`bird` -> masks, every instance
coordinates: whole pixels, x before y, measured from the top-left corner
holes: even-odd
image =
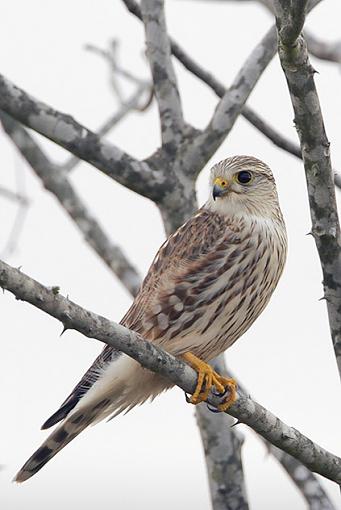
[[[279,204],[275,181],[269,166],[253,156],[232,156],[215,164],[210,172],[208,201],[167,239],[158,251],[135,299],[120,323],[155,344],[188,363],[198,373],[197,386],[189,401],[194,405],[206,400],[211,390],[230,395],[219,406],[218,411],[225,411],[236,400],[236,384],[234,380],[217,374],[208,362],[223,352],[245,333],[265,308],[282,274],[287,252],[287,238],[284,220]],[[174,385],[167,379],[142,367],[137,361],[107,345],[58,410],[42,425],[43,430],[59,424],[50,435],[21,468],[14,480],[19,483],[33,476],[55,455],[88,426],[130,410],[135,406],[155,397]]]

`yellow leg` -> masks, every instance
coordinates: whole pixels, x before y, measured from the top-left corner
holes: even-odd
[[[229,392],[229,396],[227,400],[218,406],[218,411],[225,411],[236,401],[236,391],[237,385],[234,379],[224,377],[219,374],[209,365],[191,353],[189,352],[182,356],[185,361],[198,373],[197,385],[195,390],[189,401],[195,405],[203,401],[206,401],[213,385],[215,387],[218,393],[224,393],[228,388]]]

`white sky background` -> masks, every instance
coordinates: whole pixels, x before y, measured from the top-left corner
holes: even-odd
[[[89,429],[57,455],[40,473],[20,487],[10,482],[16,471],[47,436],[39,427],[59,406],[102,347],[96,341],[85,339],[75,332],[69,332],[60,339],[61,325],[50,317],[6,293],[0,296],[1,331],[0,356],[1,420],[0,455],[0,505],[6,510],[74,508],[129,509],[209,508],[209,497],[201,444],[192,406],[186,405],[182,391],[175,389],[125,416]],[[229,365],[261,404],[326,448],[340,455],[340,387],[329,331],[321,284],[322,278],[313,238],[307,235],[310,225],[303,166],[297,159],[276,148],[241,118],[211,163],[233,154],[252,154],[266,161],[274,171],[291,244],[285,273],[268,308],[245,336],[226,355]],[[14,0],[2,3],[2,26],[0,34],[0,71],[20,87],[59,110],[65,111],[94,131],[117,107],[109,84],[107,67],[100,58],[83,50],[86,42],[104,47],[113,36],[121,41],[121,62],[140,76],[148,76],[143,56],[143,28],[117,0],[58,2]],[[15,189],[15,168],[23,172],[31,204],[17,251],[7,261],[47,285],[57,285],[76,302],[118,322],[130,303],[129,295],[86,244],[53,197],[48,194],[13,149],[4,134],[0,132],[1,184]],[[256,4],[167,1],[168,31],[200,62],[228,85],[241,64],[272,23],[266,11]],[[87,164],[80,164],[71,177],[79,192],[115,242],[120,244],[143,275],[165,236],[157,209],[152,203],[121,187]],[[238,429],[245,435],[244,466],[252,510],[305,509],[305,504],[294,487],[252,432],[242,425]],[[276,57],[260,80],[248,103],[291,139],[296,140],[292,111],[284,77]],[[341,170],[340,118],[341,114],[341,77],[336,65],[314,61],[316,76],[335,168]],[[107,138],[139,159],[148,155],[160,144],[156,104],[146,115],[132,114]],[[213,93],[176,64],[186,119],[198,127],[205,126],[217,101]],[[325,40],[338,40],[341,6],[338,0],[328,0],[309,17],[308,27]],[[1,247],[5,243],[15,208],[0,199]],[[207,196],[208,165],[198,180],[198,197],[201,205]],[[68,155],[52,143],[40,139],[52,158],[63,162]],[[330,481],[322,483],[339,506],[339,491]]]

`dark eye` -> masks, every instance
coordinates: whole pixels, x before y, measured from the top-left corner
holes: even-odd
[[[239,183],[244,184],[249,183],[251,180],[252,176],[251,172],[247,171],[239,171],[237,175],[237,179]]]

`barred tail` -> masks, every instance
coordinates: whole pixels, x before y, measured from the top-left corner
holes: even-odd
[[[126,412],[150,398],[154,397],[163,391],[171,387],[171,383],[161,377],[142,368],[138,363],[127,356],[122,355],[110,363],[104,368],[96,381],[81,398],[75,401],[71,395],[59,410],[44,424],[43,429],[51,426],[60,420],[65,419],[52,433],[41,446],[28,460],[17,474],[14,480],[19,483],[23,482],[35,474],[62,449],[88,426],[109,417],[113,417],[124,411]]]
[[[52,433],[38,449],[33,454],[22,467],[15,477],[13,481],[20,483],[28,479],[38,472],[41,468],[80,433],[91,423],[93,416],[91,416],[89,421],[89,416],[84,416],[82,409],[74,413],[55,429]]]

